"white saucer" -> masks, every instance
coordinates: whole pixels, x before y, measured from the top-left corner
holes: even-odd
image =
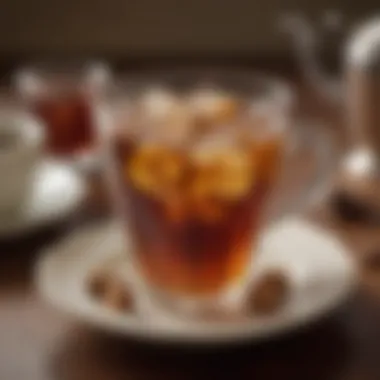
[[[111,269],[125,274],[126,281],[134,283],[133,274],[127,252],[123,253],[121,232],[115,224],[81,232],[47,251],[37,266],[37,281],[39,289],[45,298],[59,308],[92,325],[124,335],[158,342],[229,343],[248,339],[257,340],[293,329],[317,319],[340,304],[349,294],[356,282],[356,274],[353,262],[345,248],[330,234],[300,219],[292,218],[283,221],[265,234],[259,257],[255,264],[253,278],[266,267],[283,267],[291,280],[292,294],[286,307],[275,316],[267,318],[245,317],[226,322],[192,322],[181,320],[159,310],[151,304],[136,315],[111,310],[94,301],[86,291],[86,280],[95,268],[108,265]],[[138,299],[143,300],[142,289],[135,285]]]
[[[23,233],[51,223],[56,222],[68,216],[78,205],[83,200],[86,193],[86,187],[82,178],[68,165],[54,161],[44,161],[38,165],[35,171],[33,185],[23,207],[17,213],[9,215],[0,215],[0,237],[7,237]]]

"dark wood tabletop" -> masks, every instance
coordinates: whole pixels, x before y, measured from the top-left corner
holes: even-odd
[[[72,220],[25,236],[0,242],[0,380],[104,380],[139,379],[260,379],[302,380],[311,379],[330,380],[380,380],[380,268],[377,274],[363,272],[362,282],[357,291],[345,304],[321,321],[302,330],[261,343],[247,343],[236,346],[212,347],[153,345],[108,335],[90,328],[61,314],[45,303],[36,292],[33,283],[33,267],[40,250],[68,234],[73,227]],[[380,226],[367,226],[363,223],[339,222],[331,218],[329,207],[324,206],[312,212],[312,216],[320,222],[331,227],[347,242],[358,257],[380,249]],[[327,109],[322,116],[331,117]]]

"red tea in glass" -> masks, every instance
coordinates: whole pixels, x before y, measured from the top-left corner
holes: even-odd
[[[171,292],[187,294],[212,294],[241,279],[249,265],[251,257],[251,248],[255,241],[263,204],[268,196],[272,184],[269,178],[275,174],[279,161],[280,141],[269,141],[257,146],[242,148],[235,146],[225,147],[220,151],[197,161],[189,153],[157,144],[122,140],[117,141],[116,154],[120,184],[124,197],[128,197],[128,207],[124,216],[128,222],[128,227],[132,234],[138,262],[146,279],[153,285]],[[262,169],[262,176],[256,174]]]
[[[213,87],[187,88],[180,91],[169,89],[142,90],[132,98],[129,91],[110,99],[106,105],[107,115],[108,147],[113,159],[111,168],[116,191],[115,200],[124,221],[126,231],[133,243],[133,256],[139,271],[153,292],[173,296],[178,300],[219,296],[244,281],[254,254],[254,249],[261,226],[263,210],[275,185],[284,148],[285,104],[277,104],[279,94],[270,87],[272,82],[260,81],[263,93],[252,100],[240,94]]]
[[[33,112],[45,123],[47,132],[47,145],[50,152],[57,155],[68,155],[89,149],[94,143],[94,127],[90,100],[83,94],[73,92],[55,97],[43,97],[34,100],[31,106]]]
[[[94,148],[95,138],[95,131],[93,113],[93,105],[97,88],[100,84],[99,78],[100,70],[106,70],[101,66],[94,65],[86,68],[62,68],[41,67],[21,70],[17,78],[17,84],[22,95],[26,101],[31,111],[43,121],[46,127],[47,147],[51,154],[61,156],[71,156],[87,152]]]

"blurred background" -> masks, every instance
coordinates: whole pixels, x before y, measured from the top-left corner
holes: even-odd
[[[258,2],[243,0],[221,2],[216,0],[178,2],[174,0],[131,0],[127,1],[115,0],[93,0],[55,2],[40,0],[29,2],[18,0],[2,0],[0,20],[0,58],[6,62],[39,55],[100,56],[117,60],[171,57],[233,57],[275,60],[280,59],[289,60],[292,56],[290,49],[279,36],[276,26],[278,17],[286,11],[304,11],[308,16],[318,18],[325,10],[336,9],[345,14],[346,26],[354,24],[376,11],[377,5],[376,1],[366,0],[349,4],[344,1],[309,1],[295,0],[286,2],[273,0]]]

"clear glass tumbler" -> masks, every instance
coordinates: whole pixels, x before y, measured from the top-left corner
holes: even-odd
[[[99,122],[103,142],[108,152],[108,169],[112,179],[115,204],[122,218],[125,232],[133,247],[131,253],[138,272],[154,298],[167,301],[176,306],[187,305],[196,310],[236,290],[244,287],[263,222],[262,216],[281,171],[282,158],[285,153],[292,108],[292,92],[282,82],[258,74],[224,70],[183,70],[119,77],[103,99]]]

